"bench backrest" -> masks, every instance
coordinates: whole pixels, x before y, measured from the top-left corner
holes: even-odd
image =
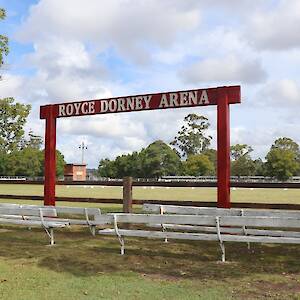
[[[147,204],[143,204],[143,210],[147,212],[161,213],[172,214],[182,214],[195,215],[228,216],[262,216],[271,217],[294,218],[300,218],[300,211],[292,210],[276,210],[258,209],[236,208],[227,209],[206,207],[181,206],[169,205]]]
[[[221,226],[239,226],[262,227],[289,228],[300,228],[300,220],[293,218],[289,218],[258,216],[212,216],[184,215],[165,215],[143,214],[125,214],[122,213],[118,214],[109,214],[104,216],[106,217],[105,221],[111,223],[116,222],[120,223],[151,224],[168,224],[189,225],[193,225],[216,226],[217,222]],[[99,220],[102,218],[100,216]]]
[[[50,217],[56,217],[57,215],[57,213],[55,209],[51,208],[36,208],[30,207],[32,208],[26,207],[23,208],[11,206],[4,207],[6,206],[1,206],[0,209],[0,215],[4,215],[9,216],[9,215],[28,216],[36,216],[41,217],[45,216]]]
[[[26,208],[31,209],[36,209],[40,208],[45,209],[49,209],[56,210],[57,214],[64,214],[81,215],[85,217],[86,219],[86,216],[91,216],[95,218],[99,215],[101,215],[101,210],[98,208],[84,208],[78,207],[58,206],[45,206],[21,204],[1,203],[0,208],[4,207],[8,207],[26,209]]]

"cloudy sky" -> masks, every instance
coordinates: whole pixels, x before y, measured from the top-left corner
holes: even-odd
[[[274,139],[287,135],[300,144],[300,0],[294,0],[133,0],[0,0],[0,6],[7,10],[7,19],[0,23],[0,31],[10,38],[10,53],[2,70],[3,79],[0,83],[0,97],[14,96],[20,102],[33,104],[27,128],[40,135],[44,136],[44,121],[39,119],[39,106],[44,104],[138,94],[240,84],[242,88],[242,104],[231,105],[231,143],[247,143],[255,149],[253,156],[264,158]],[[210,132],[215,138],[216,128],[216,107],[199,108],[158,111],[63,119],[58,119],[58,149],[62,151],[68,162],[80,162],[79,144],[84,140],[88,146],[86,160],[90,167],[97,167],[99,160],[106,157],[110,158],[139,149],[158,139],[170,142],[180,127],[184,116],[191,112],[207,116],[211,124]],[[213,148],[217,144],[214,137]]]

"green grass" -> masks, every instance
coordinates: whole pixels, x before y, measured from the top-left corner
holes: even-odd
[[[48,239],[41,229],[28,229],[10,226],[0,228],[1,245],[0,250],[0,300],[69,299],[190,299],[300,299],[300,247],[296,245],[270,245],[252,244],[251,252],[247,250],[247,245],[239,243],[226,243],[227,263],[219,263],[220,251],[217,242],[190,242],[170,241],[166,244],[159,240],[138,239],[130,238],[126,239],[126,256],[119,256],[119,241],[114,237],[106,237],[102,236],[92,237],[86,228],[73,227],[69,229],[56,230],[55,235],[57,244],[53,247],[46,246]],[[138,199],[215,200],[217,190],[210,188],[157,188],[153,189],[134,188],[134,197]],[[300,190],[237,189],[232,191],[233,201],[285,203],[300,203]],[[113,198],[122,198],[121,188],[112,187],[100,188],[67,187],[57,186],[57,195],[62,196]],[[21,185],[0,185],[0,194],[15,194],[42,195],[43,186]],[[99,207],[105,212],[122,210],[122,205],[60,202],[60,205]],[[11,202],[39,204],[43,202],[35,201],[9,200],[1,199],[1,202]],[[134,211],[139,211],[141,206],[136,206]]]
[[[216,201],[216,188],[175,188],[157,187],[153,188],[149,187],[145,188],[141,187],[133,187],[133,195],[134,199],[165,200],[183,200],[206,201]],[[289,203],[300,204],[300,189],[244,189],[240,188],[238,189],[232,189],[231,194],[232,202],[249,202],[272,203]],[[56,191],[56,196],[77,197],[113,198],[122,198],[122,187],[108,187],[94,186],[93,188],[88,186],[57,186]],[[43,195],[43,185],[28,185],[0,184],[0,194],[29,195]]]
[[[180,299],[264,299],[268,297],[275,299],[300,299],[300,247],[287,245],[252,245],[252,252],[247,251],[247,245],[238,243],[226,243],[227,263],[219,263],[220,253],[217,242],[170,242],[166,244],[159,240],[152,240],[128,238],[126,242],[126,256],[119,256],[119,243],[115,237],[91,236],[87,229],[70,229],[56,231],[56,246],[52,247],[46,246],[47,240],[46,235],[39,229],[28,230],[11,226],[1,228],[0,269],[0,299],[22,299],[26,300],[45,299]]]

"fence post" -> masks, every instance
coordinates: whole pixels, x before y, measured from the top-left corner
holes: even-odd
[[[123,212],[126,213],[132,213],[132,177],[124,177],[123,180]]]

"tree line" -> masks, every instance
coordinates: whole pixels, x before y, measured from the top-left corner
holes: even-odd
[[[141,151],[119,156],[115,160],[103,159],[100,161],[98,169],[99,175],[103,177],[120,178],[127,176],[147,178],[158,178],[162,176],[216,176],[217,158],[217,150],[210,148],[212,137],[207,134],[210,125],[206,117],[193,114],[189,114],[184,119],[184,124],[178,132],[174,139],[169,145],[160,140],[154,142]],[[267,154],[264,161],[260,158],[256,159],[251,158],[252,147],[246,144],[238,144],[231,146],[230,150],[231,160],[231,176],[266,176],[273,177],[281,181],[285,181],[291,177],[300,175],[300,154],[299,145],[290,138],[283,137],[275,140]]]

